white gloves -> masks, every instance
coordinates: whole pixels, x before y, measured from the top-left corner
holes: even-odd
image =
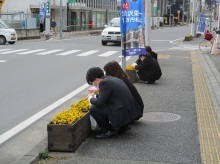
[[[134,68],[137,64],[138,63],[133,63],[132,65]]]

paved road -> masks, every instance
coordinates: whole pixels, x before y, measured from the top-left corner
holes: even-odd
[[[125,163],[129,161],[132,163],[158,163],[177,163],[181,162],[186,163],[200,163],[201,159],[200,157],[199,136],[197,124],[197,118],[194,83],[192,71],[194,62],[198,64],[197,60],[192,63],[192,55],[188,50],[197,48],[193,45],[181,43],[181,46],[176,45],[170,47],[164,51],[165,47],[163,44],[158,45],[159,41],[166,43],[172,40],[162,41],[159,35],[152,41],[159,46],[159,62],[163,72],[163,76],[156,85],[146,85],[142,83],[135,84],[137,88],[140,92],[145,102],[145,116],[137,123],[133,125],[132,130],[128,132],[126,136],[121,136],[115,140],[110,140],[104,141],[94,140],[91,135],[82,146],[74,153],[69,154],[63,153],[51,153],[50,155],[58,157],[68,156],[67,160],[63,163],[92,163],[103,163],[103,161],[111,163]],[[17,161],[14,163],[28,163],[36,157],[39,152],[47,147],[46,132],[46,122],[52,117],[53,113],[51,113],[34,124],[30,126],[29,130],[26,130],[18,135],[15,140],[13,139],[5,144],[0,150],[0,156],[1,162],[8,161]],[[86,88],[84,90],[62,105],[58,108],[65,108],[71,103],[86,95]],[[162,118],[156,121],[149,118],[150,114],[156,114],[160,114],[155,118]],[[43,141],[36,148],[33,139],[37,141]],[[18,156],[23,157],[19,162],[16,160]],[[36,47],[32,47],[32,50],[39,49]],[[166,118],[159,112],[165,113]],[[180,118],[180,119],[169,120],[172,118]],[[129,60],[131,64],[135,59]],[[58,160],[58,164],[64,161]],[[56,159],[50,162],[55,163]],[[22,148],[23,151],[18,151]],[[173,47],[180,47],[178,49]],[[53,112],[56,113],[58,109]],[[32,149],[34,151],[27,151]]]

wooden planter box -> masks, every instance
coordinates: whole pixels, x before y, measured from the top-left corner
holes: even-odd
[[[126,70],[127,76],[128,74],[130,81],[133,83],[137,83],[135,82],[139,81],[139,79],[137,75],[135,70]]]
[[[48,137],[48,150],[51,151],[61,151],[72,152],[76,150],[81,144],[89,135],[91,131],[90,117],[90,112],[87,112],[81,119],[74,123],[75,124],[70,125],[62,124],[64,125],[49,124],[47,125]]]

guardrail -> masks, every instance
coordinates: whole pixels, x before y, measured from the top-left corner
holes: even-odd
[[[100,34],[104,28],[105,27],[93,27],[92,24],[85,24],[81,26],[80,25],[76,25],[64,26],[62,27],[62,31],[59,26],[55,27],[55,31],[52,31],[53,29],[51,31],[53,37],[54,36],[61,37],[62,34],[62,37],[74,36],[75,35],[80,35],[85,34],[83,35],[96,34]]]

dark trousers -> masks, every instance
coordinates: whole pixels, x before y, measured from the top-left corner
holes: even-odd
[[[97,123],[100,128],[105,128],[111,131],[114,131],[114,129],[109,122],[108,115],[109,109],[107,107],[99,108],[93,105],[91,105],[90,109],[90,113],[92,117],[96,120]]]

